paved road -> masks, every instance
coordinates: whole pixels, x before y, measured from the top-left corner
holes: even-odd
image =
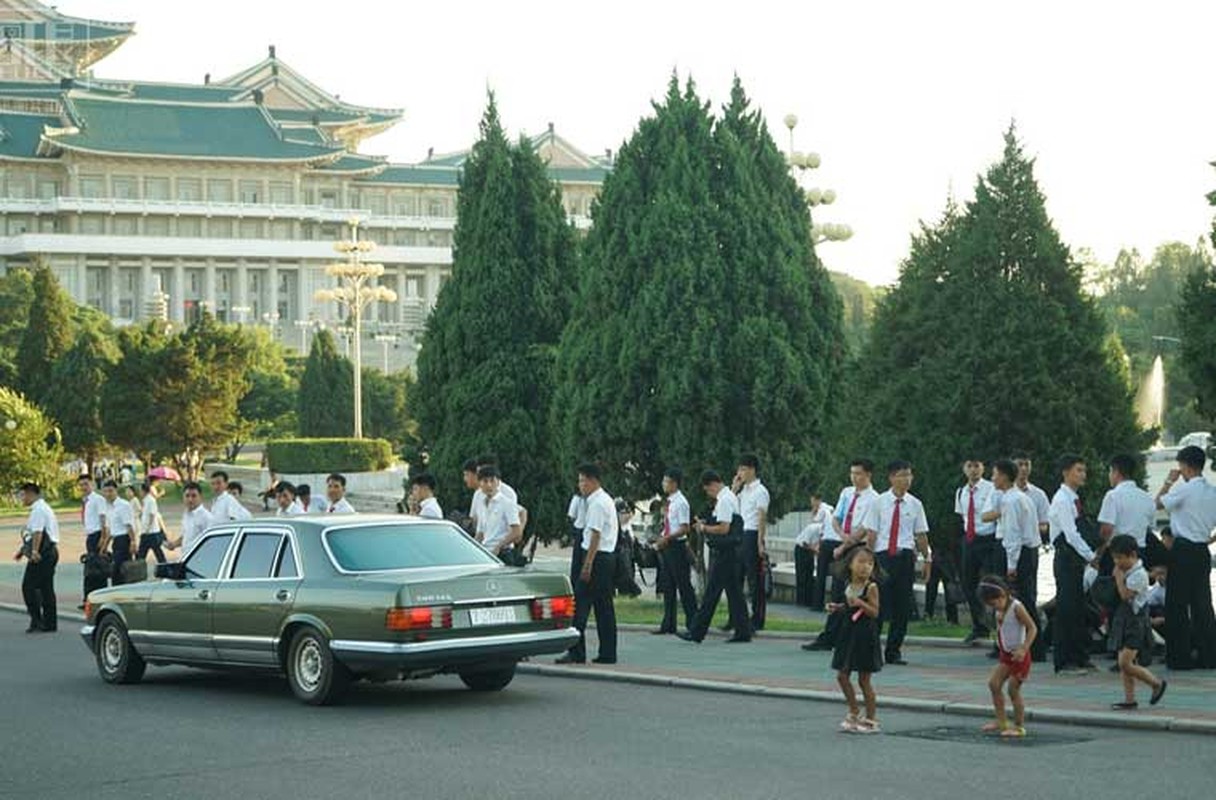
[[[1197,796],[1210,785],[1211,737],[1038,726],[1034,731],[1045,743],[1038,746],[930,741],[904,736],[911,731],[975,724],[929,714],[885,713],[886,736],[863,739],[834,731],[842,710],[833,705],[521,675],[503,694],[478,696],[448,677],[410,684],[359,687],[344,706],[318,709],[300,706],[278,679],[203,672],[176,668],[152,669],[144,684],[125,688],[103,685],[73,631],[28,639],[20,615],[0,613],[0,752],[5,753],[0,793],[6,800],[178,798],[444,798],[668,798],[797,798],[812,794],[851,798],[967,798],[989,795],[994,773],[1009,782],[1008,796],[1022,798],[1136,798],[1161,795],[1161,776],[1170,775],[1169,796]]]

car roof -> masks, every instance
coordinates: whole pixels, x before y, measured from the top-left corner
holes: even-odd
[[[287,522],[297,527],[304,526],[319,528],[335,528],[344,527],[348,524],[366,525],[370,523],[381,523],[411,526],[415,525],[432,524],[445,521],[391,513],[357,513],[351,514],[332,515],[328,514],[310,515],[303,515],[286,518],[281,517],[269,518],[277,522]]]

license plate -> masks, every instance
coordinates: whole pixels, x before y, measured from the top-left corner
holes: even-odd
[[[516,610],[514,606],[505,606],[489,608],[475,608],[469,609],[470,621],[473,626],[481,626],[511,624],[516,622]]]

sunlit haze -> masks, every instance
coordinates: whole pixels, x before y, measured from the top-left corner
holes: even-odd
[[[589,153],[616,150],[664,89],[673,69],[694,78],[702,94],[720,107],[736,72],[784,148],[789,139],[781,120],[789,112],[799,116],[795,147],[820,153],[824,162],[813,183],[839,192],[839,202],[817,214],[819,221],[848,223],[856,232],[850,242],[826,244],[819,250],[827,265],[875,283],[893,282],[918,219],[937,219],[951,186],[959,199],[969,198],[976,174],[1000,154],[1002,130],[1015,118],[1049,201],[1049,210],[1068,243],[1110,261],[1124,245],[1148,252],[1166,240],[1194,242],[1208,232],[1212,212],[1203,195],[1216,186],[1216,113],[1210,95],[1210,53],[1216,3],[962,2],[806,3],[558,2],[499,3],[446,0],[429,3],[359,0],[331,3],[212,0],[202,5],[154,0],[63,0],[60,10],[78,16],[137,22],[136,36],[97,66],[98,77],[200,82],[208,72],[218,80],[262,59],[272,42],[280,58],[323,87],[354,103],[405,109],[399,127],[367,142],[363,150],[399,161],[421,161],[429,150],[460,150],[473,142],[487,87],[495,89],[505,123],[514,131],[540,132],[551,121],[559,134]]]

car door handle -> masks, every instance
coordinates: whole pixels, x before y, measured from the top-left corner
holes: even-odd
[[[210,589],[203,589],[198,592],[198,598],[201,600],[206,600],[210,598],[211,594]]]
[[[291,593],[285,589],[280,589],[276,594],[276,599],[282,602],[288,601],[291,597]]]

